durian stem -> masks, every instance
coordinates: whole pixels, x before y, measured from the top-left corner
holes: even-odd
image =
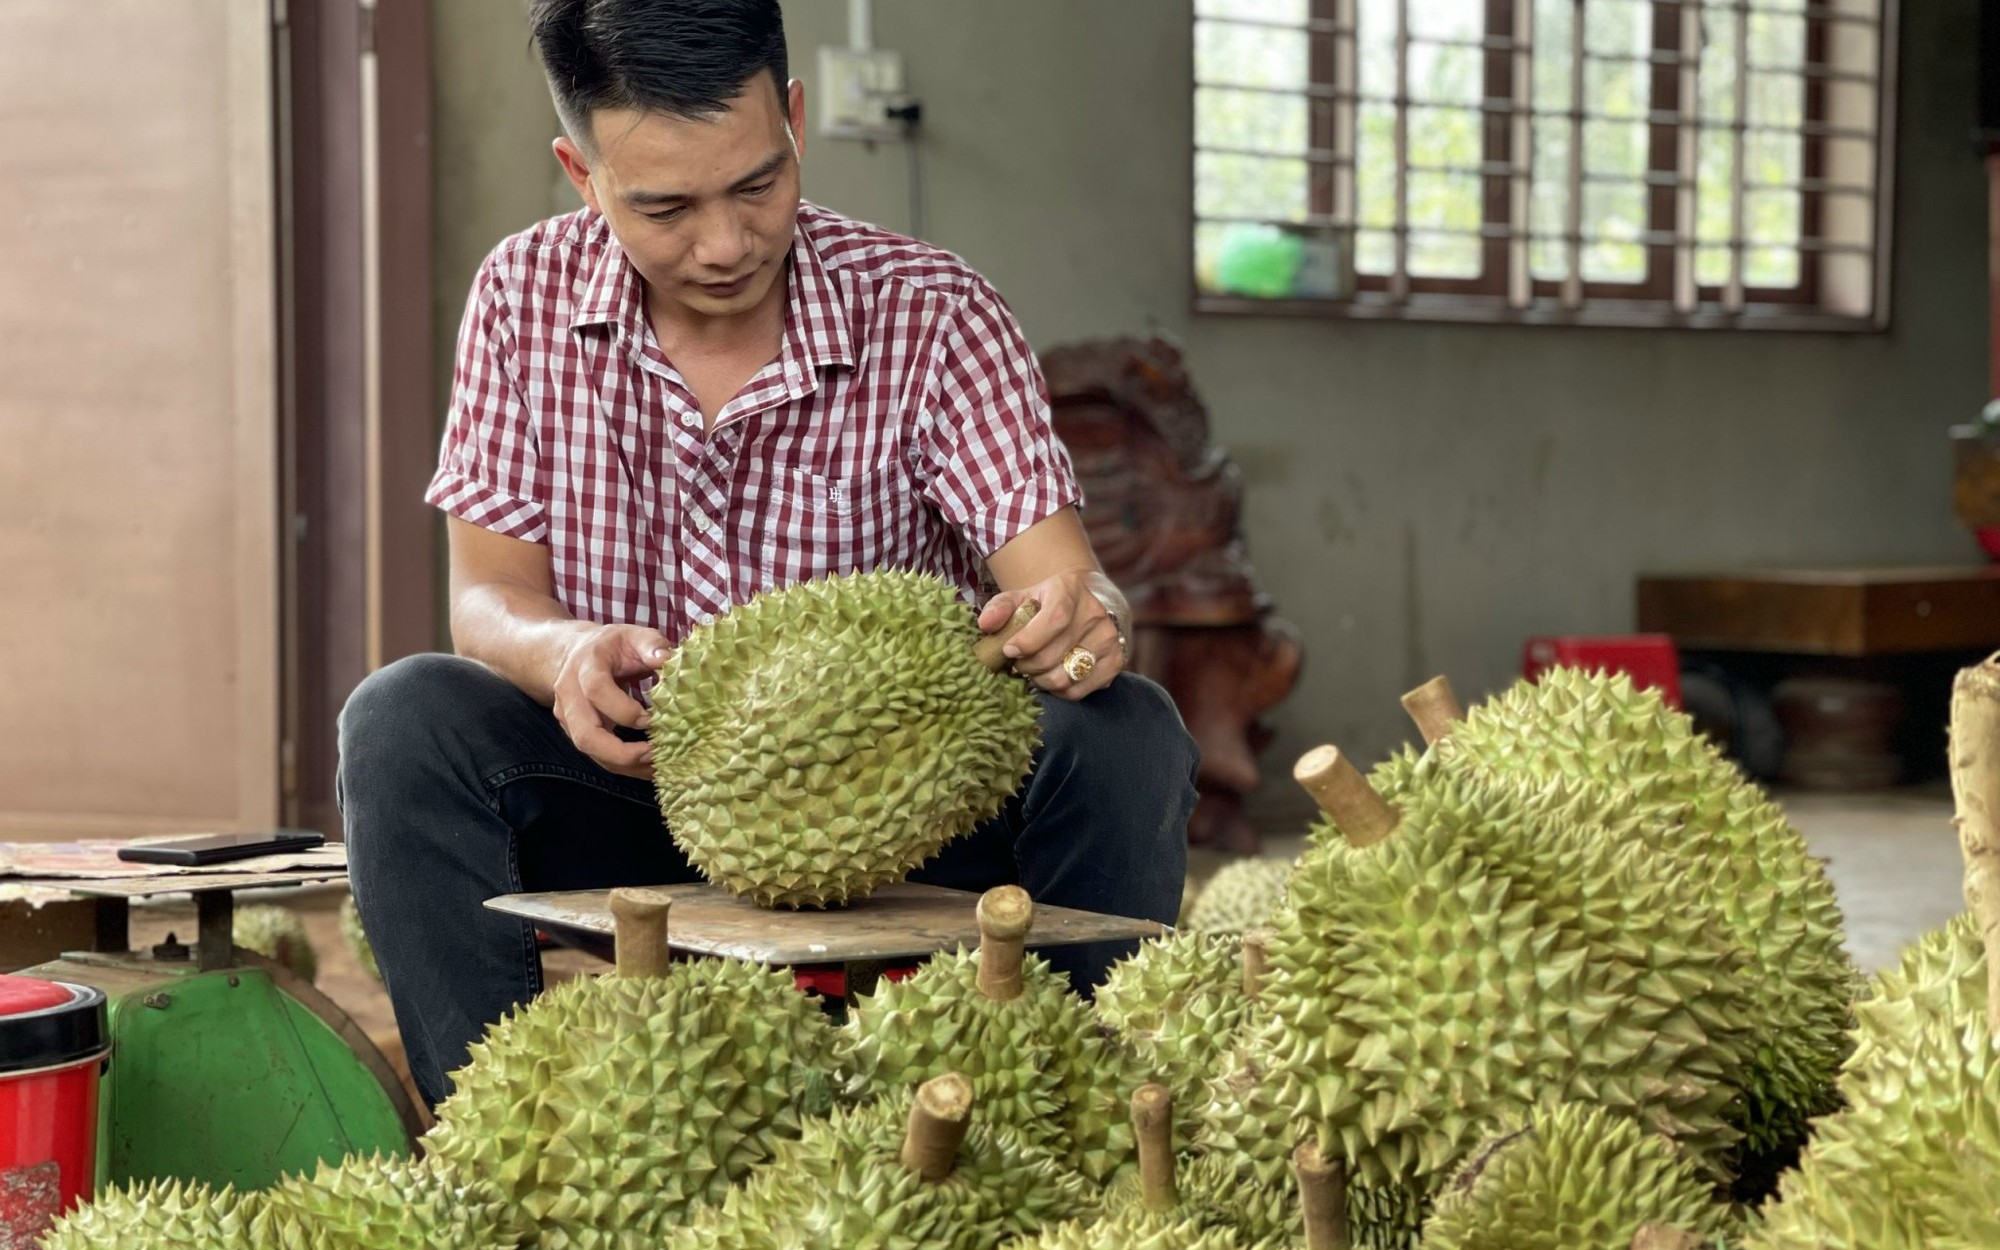
[[[1990,1034],[2000,1037],[2000,653],[1977,665],[1960,670],[1954,682],[1950,713],[1950,769],[1955,815],[1964,863],[1964,896],[1982,935],[1986,951],[1989,994],[1987,1020]]]
[[[1268,968],[1268,944],[1275,935],[1275,930],[1267,927],[1258,927],[1246,931],[1242,936],[1242,975],[1244,996],[1251,1002],[1257,1001],[1260,995],[1264,977]]]
[[[1305,1228],[1307,1250],[1349,1250],[1350,1245],[1346,1214],[1347,1177],[1345,1163],[1325,1159],[1316,1142],[1309,1138],[1298,1146],[1293,1155],[1293,1166],[1298,1185]]]
[[[972,1094],[968,1079],[955,1072],[948,1072],[926,1082],[918,1088],[912,1106],[900,1159],[903,1166],[931,1182],[941,1181],[952,1173],[957,1151],[969,1128]]]
[[[618,888],[611,891],[610,905],[614,921],[615,969],[617,975],[627,977],[657,977],[666,975],[669,964],[667,927],[672,898],[660,891],[642,888]]]
[[[974,645],[975,654],[989,671],[998,672],[1006,668],[1011,661],[1003,652],[1004,645],[1034,618],[1040,607],[1038,600],[1029,599],[1023,602],[1009,619],[998,631],[981,637]]]
[[[1001,886],[984,892],[977,906],[976,917],[981,935],[979,958],[978,984],[982,993],[991,1001],[1011,1001],[1023,992],[1023,967],[1026,936],[1032,923],[1033,904],[1027,892],[1019,886]]]
[[[1131,1097],[1131,1114],[1137,1146],[1143,1204],[1146,1210],[1156,1212],[1171,1211],[1179,1205],[1173,1147],[1173,1108],[1171,1092],[1164,1085],[1149,1083],[1139,1087]]]
[[[1378,843],[1395,831],[1400,818],[1395,808],[1380,797],[1366,779],[1336,747],[1324,745],[1314,748],[1301,757],[1294,768],[1295,779],[1309,792],[1354,846],[1365,847]]]
[[[1415,722],[1427,745],[1434,745],[1446,738],[1464,718],[1464,711],[1453,690],[1448,678],[1440,675],[1402,696],[1402,705]]]

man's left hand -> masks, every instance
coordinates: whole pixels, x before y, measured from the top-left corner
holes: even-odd
[[[986,604],[977,621],[982,632],[991,633],[1003,627],[1023,601],[1034,599],[1040,604],[1037,614],[1003,648],[1015,670],[1043,689],[1071,700],[1078,700],[1108,684],[1126,666],[1128,642],[1108,604],[1124,605],[1116,586],[1099,571],[1063,572],[1024,588],[998,593]]]

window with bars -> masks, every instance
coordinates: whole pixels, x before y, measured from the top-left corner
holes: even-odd
[[[1872,328],[1886,323],[1890,110],[1895,0],[1195,0],[1195,259],[1198,308],[1458,319],[1795,328]]]

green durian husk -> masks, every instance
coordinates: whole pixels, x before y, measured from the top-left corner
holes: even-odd
[[[1231,862],[1216,871],[1188,911],[1185,928],[1198,931],[1239,934],[1269,922],[1285,903],[1287,883],[1296,865],[1286,859],[1246,858]]]
[[[448,1171],[434,1159],[376,1155],[350,1157],[337,1165],[323,1163],[311,1177],[289,1177],[265,1191],[255,1227],[259,1247],[312,1247],[316,1250],[507,1250],[520,1244],[519,1233],[508,1230],[508,1220],[497,1195],[476,1178],[468,1181],[461,1171]]]
[[[495,1190],[524,1245],[545,1250],[650,1250],[698,1204],[714,1202],[829,1105],[831,1028],[810,997],[797,992],[791,974],[733,960],[706,959],[674,965],[660,978],[601,977],[564,983],[509,1015],[476,1044],[424,1145],[463,1183],[474,1179]]]
[[[1171,1088],[1176,1106],[1191,1113],[1226,1050],[1247,1018],[1250,1004],[1243,987],[1242,943],[1236,934],[1181,931],[1143,943],[1137,952],[1115,965],[1093,999],[1097,1014],[1132,1054],[1137,1066]]]
[[[159,1180],[109,1188],[97,1194],[91,1202],[65,1215],[44,1233],[39,1245],[45,1250],[263,1250],[263,1243],[253,1238],[252,1221],[259,1209],[261,1196],[191,1181]]]
[[[1092,1187],[1049,1154],[1010,1129],[985,1123],[975,1098],[972,1124],[958,1150],[953,1172],[941,1181],[929,1182],[902,1166],[900,1154],[909,1119],[910,1097],[905,1093],[865,1108],[838,1110],[828,1119],[812,1123],[798,1139],[780,1143],[773,1161],[665,1241],[668,1250],[988,1250],[1010,1239],[1092,1212],[1098,1199]]]
[[[1441,1190],[1423,1235],[1422,1250],[1629,1250],[1641,1228],[1654,1225],[1714,1240],[1734,1227],[1727,1207],[1716,1200],[1714,1189],[1666,1139],[1646,1131],[1629,1117],[1601,1107],[1564,1103],[1534,1109],[1521,1126],[1507,1130],[1476,1152],[1463,1171]]]
[[[232,940],[234,945],[254,952],[283,966],[300,979],[310,983],[315,979],[318,968],[317,958],[301,918],[288,908],[266,904],[239,907],[234,910]]]
[[[366,935],[354,897],[350,894],[342,903],[339,916],[341,933],[350,951],[364,971],[378,982],[382,979],[380,970],[370,943]]]
[[[1023,961],[1023,993],[1010,1001],[989,1001],[978,987],[978,951],[937,954],[917,973],[858,1001],[839,1037],[839,1063],[848,1096],[865,1101],[895,1094],[950,1071],[967,1077],[982,1121],[1014,1129],[1094,1182],[1102,1183],[1131,1164],[1133,1145],[1129,1106],[1130,1092],[1153,1078],[1117,1040],[1104,1033],[1091,1009],[1043,959],[1030,952]]]
[[[1292,1151],[1305,1135],[1280,1099],[1279,1085],[1267,1069],[1268,1056],[1282,1049],[1274,1033],[1283,1033],[1284,1023],[1254,1009],[1200,1096],[1196,1149],[1201,1153],[1187,1171],[1192,1186],[1238,1197],[1238,1226],[1253,1240],[1297,1241],[1305,1233],[1292,1165]],[[1346,1206],[1350,1239],[1355,1250],[1410,1250],[1417,1242],[1427,1205],[1425,1190],[1412,1185],[1384,1185],[1350,1177]]]
[[[1277,1022],[1248,1036],[1256,1064],[1277,1087],[1263,1097],[1293,1119],[1288,1131],[1266,1122],[1263,1151],[1284,1153],[1302,1132],[1313,1132],[1325,1156],[1348,1161],[1352,1183],[1401,1197],[1431,1193],[1494,1124],[1552,1098],[1602,1103],[1675,1140],[1709,1175],[1724,1176],[1738,1137],[1733,1124],[1753,1038],[1742,951],[1712,920],[1688,875],[1648,845],[1569,818],[1570,783],[1435,772],[1402,796],[1402,825],[1382,843],[1360,850],[1330,839],[1305,857],[1273,940],[1259,1007]]]
[[[1758,1031],[1738,1120],[1746,1156],[1782,1155],[1802,1141],[1811,1118],[1837,1108],[1834,1080],[1848,1049],[1849,1006],[1859,981],[1843,943],[1842,918],[1827,873],[1781,810],[1654,691],[1636,689],[1627,676],[1558,668],[1473,707],[1449,737],[1420,757],[1407,749],[1377,768],[1371,780],[1391,803],[1441,773],[1520,777],[1533,792],[1556,794],[1566,814],[1652,848],[1699,888],[1705,908],[1749,956],[1746,982]],[[1323,820],[1312,836],[1316,849],[1335,839],[1336,832]]]
[[[1256,1250],[1228,1227],[1207,1225],[1200,1220],[1172,1214],[1155,1214],[1135,1210],[1104,1219],[1071,1221],[1055,1226],[1033,1237],[1009,1242],[1005,1250],[1106,1250],[1112,1246],[1122,1250]]]
[[[842,903],[903,877],[949,842],[997,813],[1028,772],[1039,737],[1039,706],[1026,682],[987,670],[974,653],[977,622],[952,585],[926,573],[879,571],[812,581],[767,592],[695,628],[664,663],[651,694],[651,741],[660,806],[674,840],[709,879],[766,906],[805,907]]]
[[[1966,913],[1910,947],[1897,969],[1882,974],[1856,1009],[1858,1043],[1840,1078],[1848,1108],[1821,1120],[1796,1169],[1781,1178],[1777,1200],[1767,1205],[1745,1243],[1752,1250],[1972,1250],[2000,1246],[2000,1211],[1992,1196],[2000,1190],[2000,1047],[1988,1030],[1985,954],[1975,919]]]

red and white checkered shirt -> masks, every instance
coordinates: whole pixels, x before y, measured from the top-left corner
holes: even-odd
[[[790,261],[783,349],[720,412],[708,436],[697,400],[657,343],[645,312],[642,282],[600,216],[588,209],[553,218],[502,242],[478,270],[460,332],[449,421],[427,501],[455,516],[506,536],[549,545],[556,597],[580,620],[653,626],[675,642],[695,625],[767,588],[860,569],[907,568],[931,571],[976,594],[984,581],[984,556],[1080,497],[1069,459],[1051,426],[1041,370],[1009,310],[988,284],[954,255],[807,204],[801,204]]]

